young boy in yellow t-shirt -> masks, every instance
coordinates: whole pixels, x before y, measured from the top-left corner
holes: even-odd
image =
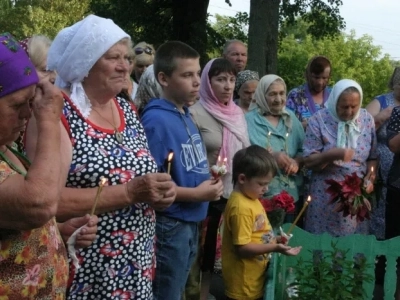
[[[253,145],[236,153],[233,159],[232,174],[233,174],[234,190],[231,194],[226,206],[224,214],[224,227],[222,245],[222,271],[227,299],[250,300],[263,298],[265,281],[265,273],[268,261],[268,253],[277,252],[287,255],[297,255],[302,247],[293,248],[277,242],[263,206],[258,199],[267,191],[268,185],[277,172],[278,167],[272,155],[265,149],[257,145]]]

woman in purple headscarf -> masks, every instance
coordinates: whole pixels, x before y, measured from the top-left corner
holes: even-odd
[[[10,34],[1,34],[0,39],[0,228],[0,279],[1,295],[7,299],[24,299],[28,297],[37,299],[64,298],[68,275],[68,268],[65,249],[54,218],[60,198],[61,183],[60,178],[61,169],[60,156],[60,130],[58,125],[62,109],[62,97],[57,88],[47,81],[39,82],[38,76],[32,63],[18,43]],[[31,164],[22,153],[17,151],[13,144],[32,113],[36,116],[38,133],[37,154]]]

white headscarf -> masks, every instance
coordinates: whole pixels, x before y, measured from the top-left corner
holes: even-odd
[[[69,88],[71,93],[70,98],[79,110],[85,119],[89,116],[91,109],[91,105],[89,100],[86,95],[82,85],[82,82],[98,59],[105,53],[115,44],[123,38],[130,38],[130,36],[126,33],[110,19],[103,18],[93,15],[89,15],[84,19],[76,23],[70,27],[65,28],[58,33],[49,50],[47,59],[48,69],[57,71],[56,86],[64,89]]]
[[[286,85],[283,79],[279,76],[270,74],[271,75],[266,75],[262,77],[257,87],[255,92],[255,96],[256,102],[251,104],[248,110],[259,109],[260,114],[265,115],[272,115],[266,99],[266,94],[271,84],[278,80],[284,85],[285,93],[285,98],[287,92]],[[292,122],[289,114],[284,106],[281,113],[281,116],[284,122],[284,123],[290,133],[292,126]]]
[[[356,82],[352,80],[348,79],[343,79],[336,83],[333,88],[327,101],[326,105],[328,110],[334,119],[338,122],[337,143],[337,147],[342,148],[346,148],[346,130],[345,126],[348,125],[348,146],[353,149],[357,149],[357,140],[361,133],[361,131],[356,121],[359,116],[363,97],[362,87]],[[337,103],[343,91],[350,87],[354,87],[359,91],[360,95],[360,107],[358,111],[352,120],[346,121],[340,120],[337,114]]]

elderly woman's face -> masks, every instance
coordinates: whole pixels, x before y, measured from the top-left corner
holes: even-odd
[[[0,99],[0,145],[5,145],[14,142],[18,137],[21,131],[24,131],[27,120],[31,117],[31,110],[30,106],[35,94],[36,85],[32,85],[27,87],[5,96]]]
[[[238,94],[240,98],[241,103],[242,103],[247,107],[251,106],[250,105],[254,100],[254,96],[256,88],[257,88],[258,82],[257,80],[251,80],[244,83],[243,83],[238,92]]]
[[[346,92],[341,94],[338,100],[336,109],[337,111],[338,118],[342,121],[349,121],[353,119],[359,110],[360,109],[361,101],[360,94],[356,92]]]
[[[265,95],[267,103],[269,107],[271,112],[273,115],[277,115],[281,114],[281,113],[284,108],[286,104],[286,96],[285,87],[283,83],[279,81],[274,81],[269,87]]]
[[[84,83],[88,85],[96,85],[100,89],[112,93],[116,95],[121,91],[126,83],[127,73],[128,73],[129,63],[128,46],[124,43],[117,43],[106,52],[95,64],[90,71],[88,76],[85,80]]]

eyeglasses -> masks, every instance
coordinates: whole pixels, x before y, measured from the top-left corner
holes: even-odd
[[[138,55],[142,54],[143,52],[149,55],[152,55],[153,53],[153,49],[149,47],[142,48],[140,47],[135,49],[135,54]]]

